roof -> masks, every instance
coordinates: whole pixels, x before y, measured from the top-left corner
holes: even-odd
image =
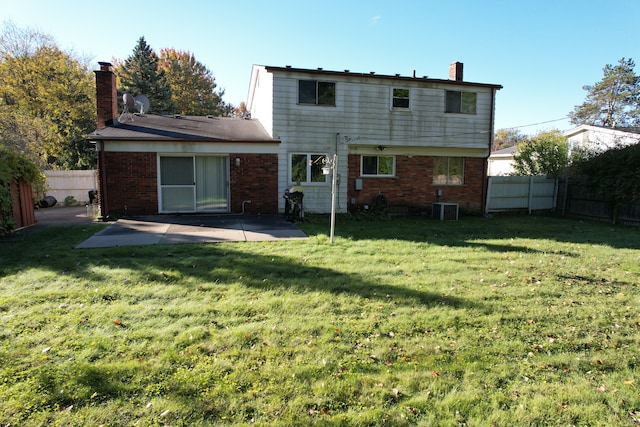
[[[490,157],[512,157],[518,147],[517,145],[514,145],[509,147],[498,150],[491,152]]]
[[[169,140],[173,141],[232,142],[280,142],[270,137],[258,120],[224,117],[184,116],[138,115],[136,114],[112,125],[97,130],[86,137],[91,141],[102,140],[143,140],[150,141]]]
[[[517,150],[518,146],[519,145],[514,145],[492,152],[492,154],[511,154],[515,152]]]
[[[598,126],[588,125],[581,125],[569,130],[568,130],[563,133],[564,136],[569,137],[588,131],[605,133],[618,134],[622,133],[635,134],[640,134],[640,128],[615,128]]]
[[[331,71],[320,68],[314,69],[294,68],[290,66],[283,67],[267,66],[263,67],[270,72],[290,72],[330,76],[343,76],[365,78],[410,82],[422,82],[454,85],[467,86],[475,86],[491,88],[498,90],[503,88],[503,85],[493,84],[477,83],[444,79],[433,79],[426,76],[420,77],[401,76],[400,74],[390,75],[376,74],[375,72],[363,73],[351,72],[350,70],[338,71]]]

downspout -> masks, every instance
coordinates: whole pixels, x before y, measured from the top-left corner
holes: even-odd
[[[491,89],[491,96],[490,125],[489,132],[488,149],[488,153],[483,164],[483,178],[481,206],[485,206],[485,212],[486,214],[487,200],[487,191],[488,179],[487,175],[488,163],[488,158],[491,153],[494,131],[495,100],[496,89]]]
[[[99,159],[100,165],[100,172],[99,176],[100,190],[99,194],[100,200],[100,205],[102,217],[102,221],[106,221],[108,217],[108,209],[107,196],[105,176],[106,171],[105,162],[105,158],[104,141],[97,141],[100,145]]]

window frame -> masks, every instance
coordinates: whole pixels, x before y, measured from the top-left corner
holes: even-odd
[[[322,169],[325,163],[322,159],[328,158],[328,154],[324,153],[310,152],[290,152],[288,159],[288,174],[289,182],[300,182],[301,184],[312,185],[325,185],[329,182],[326,175],[322,174]],[[293,170],[294,164],[294,156],[305,156],[305,179],[298,179],[302,177],[296,175]],[[324,177],[322,181],[313,179],[321,176]]]
[[[360,155],[360,176],[365,177],[380,177],[387,178],[396,176],[396,156],[392,155]],[[392,163],[390,168],[392,169],[390,174],[384,174],[380,173],[380,158],[391,158]],[[365,157],[370,158],[376,158],[376,174],[365,173]]]
[[[439,156],[434,158],[433,171],[432,184],[442,186],[461,186],[465,185],[465,177],[464,173],[465,167],[465,157]],[[436,181],[436,178],[443,175],[437,175],[438,164],[437,166],[436,161],[444,161],[446,158],[446,169],[445,182]],[[458,181],[452,178],[454,177],[458,177],[458,175],[452,175],[452,167],[451,160],[458,160],[462,163],[459,165],[454,165],[454,167],[459,167],[460,169],[459,182],[453,182]]]
[[[332,107],[336,107],[336,82],[314,79],[298,79],[297,96],[297,104],[307,106]],[[320,93],[320,85],[332,85],[333,89],[332,99],[332,103],[320,102],[322,96]],[[311,83],[312,81],[314,84],[314,102],[307,102],[307,98],[310,98],[310,93],[304,96],[304,102],[302,97],[303,93],[309,91],[309,88],[301,88],[302,83]]]
[[[390,107],[392,110],[403,111],[410,111],[412,106],[411,99],[411,92],[410,88],[396,86],[390,87]],[[401,101],[406,100],[407,105],[405,106],[400,105],[396,105],[396,100]],[[406,91],[406,97],[400,95],[396,96],[396,91]]]
[[[445,113],[460,114],[477,115],[477,93],[475,92],[464,91],[446,90],[445,93]],[[472,111],[467,108],[464,108],[470,100],[464,100],[464,96],[471,96],[472,94],[474,98],[473,103],[473,107]],[[452,96],[456,96],[457,99],[452,99]]]

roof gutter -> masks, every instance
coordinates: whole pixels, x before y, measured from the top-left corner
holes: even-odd
[[[390,75],[376,74],[375,72],[363,73],[351,72],[350,70],[336,71],[325,70],[321,68],[317,69],[311,69],[295,68],[288,66],[284,67],[267,66],[263,67],[269,72],[288,72],[330,76],[345,76],[361,78],[369,78],[385,80],[390,80],[412,82],[422,82],[460,86],[469,86],[493,88],[498,90],[504,88],[500,85],[449,80],[450,79],[438,79],[428,78],[428,76],[418,77],[402,76],[398,74],[394,75]]]

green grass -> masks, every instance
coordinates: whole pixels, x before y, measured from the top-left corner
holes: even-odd
[[[516,216],[443,222],[418,218],[382,221],[337,219],[335,244],[329,245],[327,217],[313,217],[301,226],[311,237],[306,241],[149,246],[78,250],[72,248],[104,225],[51,228],[16,241],[0,242],[0,425],[159,425],[343,425],[354,426],[397,425],[637,425],[640,421],[640,229],[540,216]]]

